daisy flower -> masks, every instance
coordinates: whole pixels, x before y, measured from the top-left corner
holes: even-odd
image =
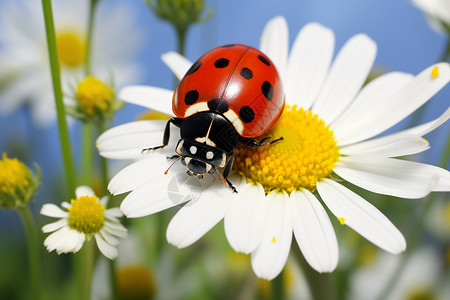
[[[446,0],[412,0],[413,4],[415,5],[424,12],[431,26],[436,30],[450,33],[450,1]]]
[[[91,188],[85,186],[81,186],[76,189],[76,199],[71,200],[71,203],[63,202],[61,206],[67,210],[63,210],[54,204],[45,204],[41,210],[41,214],[49,217],[60,218],[58,221],[45,225],[42,229],[44,233],[53,232],[45,239],[44,244],[49,252],[55,250],[58,254],[71,252],[75,253],[79,251],[87,238],[88,242],[94,236],[98,247],[105,257],[112,259],[116,258],[118,254],[116,247],[119,242],[118,237],[123,238],[127,236],[127,230],[117,219],[123,215],[118,208],[106,209],[108,198],[104,196],[100,201]]]
[[[212,176],[190,183],[184,167],[176,163],[164,177],[164,172],[172,162],[166,158],[174,153],[173,148],[180,137],[178,131],[174,128],[168,148],[144,154],[141,149],[161,144],[164,121],[138,121],[112,128],[99,137],[97,143],[101,156],[118,159],[141,159],[115,174],[108,187],[113,194],[129,193],[121,204],[121,209],[127,217],[139,217],[152,214],[180,203],[191,200],[192,205],[184,205],[172,219],[167,230],[167,240],[179,248],[191,245],[222,219],[229,243],[238,252],[251,253],[252,268],[259,277],[272,279],[280,273],[287,260],[293,233],[305,258],[312,267],[320,272],[333,272],[338,262],[338,246],[332,224],[319,198],[343,225],[347,225],[374,244],[391,253],[401,253],[406,247],[405,239],[396,227],[375,207],[340,182],[344,180],[372,192],[406,198],[422,198],[432,191],[450,191],[450,173],[438,167],[394,158],[424,151],[429,148],[429,143],[421,137],[436,128],[449,118],[450,110],[434,121],[400,132],[373,138],[402,120],[426,102],[450,81],[450,66],[446,62],[433,65],[416,76],[399,72],[388,73],[363,86],[376,57],[376,44],[364,34],[355,35],[341,49],[333,63],[334,35],[331,30],[315,23],[308,24],[298,34],[289,55],[287,23],[283,17],[276,17],[268,23],[262,35],[260,48],[276,65],[284,84],[286,95],[286,107],[279,121],[268,134],[274,137],[284,137],[283,141],[260,148],[237,147],[234,170],[243,175],[231,179],[239,192],[234,195],[227,186]],[[172,91],[154,87],[133,86],[124,88],[118,96],[125,101],[170,114],[172,109]],[[175,53],[168,53],[162,57],[178,77],[182,77],[192,63]],[[177,192],[189,194],[183,198],[170,196],[174,180],[177,185]],[[195,183],[200,192],[192,193]]]
[[[0,37],[0,65],[4,66],[0,72],[0,82],[5,83],[0,104],[0,112],[7,115],[23,105],[29,105],[34,121],[39,125],[43,126],[48,125],[55,120],[55,113],[43,15],[40,1],[23,1],[9,0],[1,2],[0,11],[0,26],[2,30]],[[137,78],[140,68],[131,60],[139,44],[139,33],[130,14],[130,6],[123,4],[119,4],[104,6],[102,1],[98,7],[94,26],[92,52],[92,73],[101,78],[108,78],[112,75],[117,86],[122,86],[127,83],[134,82]],[[84,76],[86,34],[90,1],[86,0],[63,0],[53,2],[53,9],[58,53],[62,76],[63,92],[68,93]]]

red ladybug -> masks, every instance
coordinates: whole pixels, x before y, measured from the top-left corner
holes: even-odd
[[[146,149],[151,150],[160,149],[168,144],[170,133],[170,123],[180,127],[181,138],[177,145],[175,158],[187,166],[187,173],[200,179],[207,173],[214,173],[218,167],[223,169],[222,179],[236,192],[235,188],[227,178],[232,168],[234,157],[233,151],[239,142],[252,147],[260,147],[268,143],[272,137],[267,137],[259,142],[254,139],[268,131],[279,119],[284,107],[284,95],[281,82],[277,70],[268,57],[255,48],[238,44],[231,44],[216,48],[206,53],[191,66],[175,90],[173,98],[173,111],[176,117],[170,119],[165,128],[162,146]]]

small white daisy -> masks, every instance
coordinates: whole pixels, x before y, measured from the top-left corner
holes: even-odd
[[[2,68],[0,72],[0,82],[8,82],[1,94],[0,113],[7,114],[12,112],[24,104],[29,105],[36,125],[45,126],[51,124],[55,119],[54,100],[47,52],[45,31],[41,1],[7,0],[0,3],[0,27],[2,31],[0,38],[0,64]],[[140,32],[131,15],[130,6],[125,4],[106,5],[102,0],[98,5],[94,28],[91,60],[92,64],[92,73],[100,78],[109,78],[113,75],[116,87],[136,81],[141,69],[138,64],[132,61],[134,55],[139,45]],[[78,81],[84,78],[85,48],[90,0],[62,0],[53,2],[53,11],[57,45],[61,69],[63,91],[68,95]]]
[[[119,208],[104,209],[106,208],[108,197],[103,197],[100,201],[91,188],[85,186],[81,186],[76,189],[76,199],[71,200],[71,203],[63,202],[61,206],[67,210],[63,210],[54,204],[45,204],[40,211],[42,215],[61,219],[57,221],[46,225],[42,229],[44,233],[53,232],[45,239],[44,244],[49,252],[55,250],[58,254],[71,252],[75,253],[79,251],[83,245],[86,239],[89,240],[94,236],[98,247],[105,257],[112,259],[116,258],[118,254],[116,247],[119,242],[118,237],[123,238],[127,236],[127,231],[118,219],[122,214]]]
[[[411,0],[416,6],[424,12],[431,26],[438,31],[450,33],[450,1],[446,0]]]
[[[389,300],[406,299],[404,300],[421,299],[450,299],[450,290],[444,280],[439,280],[445,259],[440,251],[431,247],[423,247],[414,251],[411,255],[402,272],[397,279],[396,284],[384,299]],[[360,267],[354,271],[349,280],[349,295],[348,299],[364,299],[371,300],[380,299],[380,294],[389,283],[401,262],[401,257],[379,252],[374,258],[373,262],[369,265]]]
[[[446,62],[433,65],[416,76],[398,72],[388,73],[363,86],[376,56],[376,44],[364,34],[356,35],[345,44],[332,63],[335,36],[331,30],[315,23],[308,24],[299,32],[289,56],[288,29],[284,18],[278,17],[268,22],[261,39],[261,50],[269,56],[276,66],[284,83],[286,94],[286,107],[279,121],[268,134],[274,137],[284,137],[283,141],[260,148],[236,147],[234,169],[245,176],[230,178],[239,192],[233,195],[227,185],[211,176],[190,183],[184,167],[176,163],[164,177],[164,172],[170,165],[175,145],[180,137],[178,128],[173,127],[168,148],[144,154],[141,149],[161,144],[165,121],[143,121],[128,123],[105,132],[97,141],[100,154],[108,158],[123,159],[141,159],[120,171],[110,182],[109,189],[114,195],[132,191],[122,202],[121,209],[127,217],[139,217],[152,214],[180,203],[192,200],[193,205],[185,205],[172,219],[167,230],[167,238],[170,243],[181,248],[192,244],[223,219],[229,244],[238,252],[252,253],[252,267],[259,277],[272,279],[280,273],[287,260],[293,233],[302,252],[309,264],[319,272],[333,272],[338,262],[338,245],[332,225],[319,197],[341,223],[350,227],[379,247],[391,253],[401,253],[406,247],[405,239],[396,227],[376,208],[364,199],[340,183],[342,179],[372,192],[406,198],[421,198],[433,191],[450,191],[450,172],[434,166],[393,158],[426,151],[430,144],[421,137],[439,126],[450,117],[450,108],[437,120],[414,128],[377,138],[373,138],[399,122],[425,103],[450,81],[450,66]],[[172,91],[153,87],[134,86],[123,89],[119,95],[120,99],[169,114],[172,110]],[[175,53],[168,53],[162,57],[180,79],[192,64]],[[187,196],[173,197],[174,181],[177,193]],[[192,192],[196,184],[198,192]]]

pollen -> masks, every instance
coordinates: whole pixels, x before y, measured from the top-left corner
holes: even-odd
[[[433,78],[437,78],[439,75],[439,68],[440,67],[436,66],[432,69],[431,74],[431,75]]]
[[[95,77],[87,76],[84,80],[79,83],[76,89],[76,99],[79,105],[82,109],[87,115],[92,116],[99,111],[103,112],[107,112],[110,108],[112,102],[114,98],[114,90]]]
[[[344,225],[345,223],[345,218],[337,218],[341,225]]]
[[[25,189],[29,187],[31,183],[30,179],[32,175],[31,171],[22,163],[16,158],[11,159],[7,157],[7,153],[3,153],[2,158],[0,161],[0,188],[3,193],[15,193],[17,189]]]
[[[266,135],[275,139],[282,138],[284,139],[262,147],[256,148],[240,145],[235,150],[236,162],[235,167],[246,176],[249,181],[261,183],[267,193],[275,189],[285,190],[289,193],[295,189],[305,188],[311,191],[315,189],[317,181],[330,176],[340,155],[333,133],[317,115],[308,110],[303,110],[295,106],[286,106],[278,123]]]
[[[71,200],[71,206],[72,207],[68,208],[69,212],[68,223],[70,228],[86,234],[88,235],[98,233],[103,226],[104,220],[104,213],[105,207],[102,205],[97,196],[83,196],[73,200]]]
[[[277,241],[275,236],[274,235],[271,241],[274,243],[276,243],[276,241]]]
[[[85,59],[85,42],[83,37],[77,32],[73,30],[64,30],[57,33],[56,40],[58,55],[61,64],[65,66],[70,68],[74,68],[78,67],[84,63]]]

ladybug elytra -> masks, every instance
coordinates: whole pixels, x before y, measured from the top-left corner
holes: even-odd
[[[162,148],[168,144],[170,133],[170,122],[180,128],[181,138],[176,147],[176,154],[172,158],[179,160],[188,168],[187,173],[200,179],[207,173],[214,173],[218,167],[223,169],[223,173],[218,172],[233,191],[238,192],[227,178],[231,171],[234,160],[234,149],[239,142],[252,147],[261,147],[270,141],[272,137],[267,137],[258,142],[254,139],[267,132],[278,120],[284,107],[284,95],[280,79],[277,71],[271,60],[256,48],[238,44],[230,44],[213,49],[202,56],[192,65],[178,85],[173,96],[173,112],[177,115],[168,121],[164,132],[163,145],[145,150],[154,150]]]

